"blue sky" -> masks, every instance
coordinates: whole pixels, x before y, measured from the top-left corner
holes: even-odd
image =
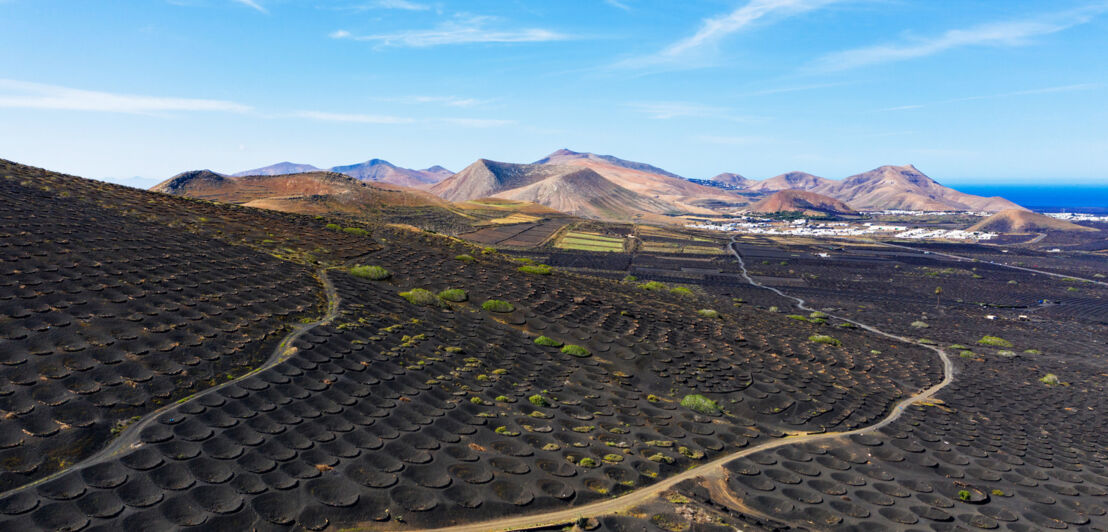
[[[232,172],[285,160],[332,167],[378,157],[415,169],[440,164],[456,171],[480,157],[529,163],[562,146],[648,162],[689,177],[703,179],[727,170],[759,179],[797,169],[836,179],[884,164],[913,164],[941,182],[1108,183],[1108,1],[884,0],[535,1],[311,0],[134,0],[117,2],[0,0],[0,157],[86,176],[144,186],[185,169],[204,168]]]

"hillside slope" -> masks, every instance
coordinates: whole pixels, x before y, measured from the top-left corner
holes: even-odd
[[[845,203],[839,200],[813,192],[800,190],[781,190],[759,201],[747,208],[750,212],[765,213],[780,213],[793,212],[825,214],[843,214],[848,215],[859,214],[855,210]]]
[[[1054,218],[1035,212],[1019,209],[1008,209],[997,213],[971,226],[966,230],[973,231],[982,231],[1004,233],[1074,232],[1097,232],[1098,229],[1079,225],[1067,221]]]
[[[219,176],[206,171],[183,173],[153,187],[153,191],[228,203],[233,203],[288,212],[319,214],[330,212],[359,213],[369,209],[387,206],[422,207],[445,207],[447,203],[428,193],[388,184],[369,184],[342,174],[323,171],[273,176],[259,175],[236,177]]]
[[[999,197],[988,198],[966,194],[940,184],[910,165],[902,166],[885,166],[849,177],[839,182],[832,182],[810,190],[842,200],[857,208],[865,210],[899,209],[929,211],[958,210],[986,211],[993,212],[1008,209],[1020,209],[1018,205]]]
[[[587,218],[628,220],[637,214],[648,213],[660,214],[672,210],[669,205],[618,186],[591,169],[582,168],[542,180],[532,184],[498,193],[494,197],[519,201],[527,201],[544,205],[559,211]]]
[[[761,181],[755,181],[751,180],[746,188],[751,191],[764,192],[773,192],[783,190],[795,189],[806,190],[813,190],[824,186],[834,182],[831,180],[803,172],[795,171],[775,176]]]

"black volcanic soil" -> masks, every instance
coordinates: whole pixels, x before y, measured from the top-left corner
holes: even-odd
[[[92,454],[126,421],[211,385],[232,374],[243,373],[265,359],[291,322],[302,316],[321,313],[320,287],[307,270],[240,246],[234,246],[162,226],[143,224],[132,218],[0,178],[0,195],[6,208],[0,215],[0,266],[3,288],[0,298],[0,422],[0,492],[49,474]]]
[[[20,228],[33,214],[5,219],[4,234],[43,242],[71,230],[74,253],[50,252],[55,244],[4,248],[7,271],[33,272],[10,299],[6,343],[79,328],[83,315],[60,321],[77,303],[41,297],[90,290],[69,272],[87,273],[70,260],[83,252],[116,280],[99,282],[110,296],[93,319],[122,314],[114,303],[143,314],[143,325],[107,348],[134,341],[151,344],[148,353],[70,365],[67,357],[39,373],[39,351],[10,359],[2,390],[14,429],[4,431],[9,473],[33,478],[36,453],[23,429],[50,437],[77,432],[76,425],[49,427],[66,405],[80,405],[85,392],[120,401],[140,392],[169,401],[197,390],[185,342],[163,355],[161,337],[202,327],[217,339],[238,331],[261,331],[281,313],[315,312],[322,292],[303,265],[261,255],[332,265],[350,261],[383,266],[394,273],[390,280],[371,283],[332,269],[329,274],[341,298],[340,318],[300,336],[288,361],[179,406],[139,432],[142,445],[115,458],[6,495],[0,501],[4,528],[149,530],[191,526],[225,530],[340,527],[358,523],[402,529],[487,520],[510,514],[576,505],[626,492],[745,446],[799,431],[842,430],[866,425],[886,415],[896,401],[940,380],[942,371],[932,353],[849,330],[834,331],[841,347],[808,341],[822,326],[763,311],[728,306],[728,299],[649,292],[635,286],[558,272],[548,276],[526,274],[500,255],[483,255],[467,245],[423,232],[376,227],[370,237],[324,230],[325,220],[230,207],[125,189],[15,166],[3,184],[10,203],[28,205],[63,226]],[[470,300],[443,308],[413,306],[396,293],[413,288],[468,290]],[[591,355],[581,358],[532,343],[538,334],[586,347]],[[701,414],[678,405],[683,396],[695,393],[712,398],[723,412]],[[479,309],[491,297],[513,302],[515,312],[496,314]],[[97,449],[113,436],[101,428],[85,445]],[[234,361],[257,363],[240,339]],[[209,371],[218,382],[247,368]],[[150,399],[121,415],[138,415],[155,404]],[[714,306],[722,317],[702,318],[695,310]],[[82,348],[91,352],[109,340],[98,336]],[[454,259],[461,251],[479,256],[475,263]],[[262,345],[276,333],[256,333]],[[110,324],[89,329],[112,332]]]

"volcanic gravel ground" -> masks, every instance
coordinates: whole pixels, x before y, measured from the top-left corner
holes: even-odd
[[[319,312],[319,287],[308,270],[253,251],[155,225],[147,225],[108,210],[0,179],[0,201],[6,208],[0,215],[0,420],[0,492],[40,478],[96,451],[110,436],[114,426],[208,386],[231,374],[244,372],[266,357],[294,317]]]
[[[332,275],[343,302],[343,315],[330,326],[313,329],[296,341],[297,352],[287,362],[181,407],[141,433],[145,446],[106,464],[74,472],[0,502],[10,526],[75,527],[85,524],[114,529],[157,529],[199,525],[209,529],[314,528],[393,519],[389,526],[433,526],[493,519],[503,515],[580,504],[641,486],[731,450],[789,431],[863,426],[884,415],[893,401],[939,380],[941,370],[930,354],[914,348],[901,348],[895,367],[869,354],[873,339],[844,330],[840,348],[806,342],[803,324],[754,312],[712,320],[696,317],[676,296],[645,303],[637,289],[612,284],[604,299],[573,300],[574,294],[596,294],[596,280],[558,274],[548,277],[523,275],[499,261],[467,263],[415,247],[408,251],[398,245],[372,259],[395,272],[392,283],[371,283],[336,273]],[[468,287],[474,303],[494,295],[513,301],[521,310],[496,318],[468,303],[447,311],[413,306],[394,294],[403,286],[447,287]],[[719,401],[729,416],[703,416],[675,404],[684,393],[703,392]],[[580,359],[531,342],[536,332],[588,347],[595,355]]]
[[[325,229],[326,222],[312,217],[210,202],[196,199],[149,192],[127,187],[50,172],[0,159],[0,178],[29,189],[36,189],[54,196],[67,198],[76,209],[92,206],[150,224],[173,228],[179,234],[187,232],[230,243],[247,245],[280,255],[310,254],[310,259],[344,262],[381,248],[376,242],[363,236]],[[104,232],[111,232],[113,228],[105,227]]]
[[[1061,364],[1022,356],[963,362],[952,385],[939,393],[940,401],[913,406],[896,422],[872,434],[757,453],[726,466],[731,474],[726,486],[750,508],[794,525],[836,530],[948,530],[978,528],[1028,531],[1050,529],[1101,530],[1108,528],[1108,452],[1108,432],[1104,431],[1102,415],[1108,405],[1102,358]],[[1047,386],[1036,379],[1050,370],[1066,375],[1067,385]]]

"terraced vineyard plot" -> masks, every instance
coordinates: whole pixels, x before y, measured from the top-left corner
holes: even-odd
[[[494,245],[506,240],[513,238],[520,234],[536,227],[536,224],[525,223],[510,225],[485,227],[476,231],[459,235],[463,239],[483,244]]]
[[[0,216],[0,405],[4,414],[0,422],[0,492],[46,476],[95,452],[131,419],[253,367],[268,354],[282,334],[297,317],[320,313],[320,288],[307,269],[252,251],[153,225],[108,210],[0,179],[0,198],[7,209]]]
[[[615,252],[623,251],[624,247],[624,239],[618,238],[591,233],[571,231],[561,236],[555,246],[560,249]]]

